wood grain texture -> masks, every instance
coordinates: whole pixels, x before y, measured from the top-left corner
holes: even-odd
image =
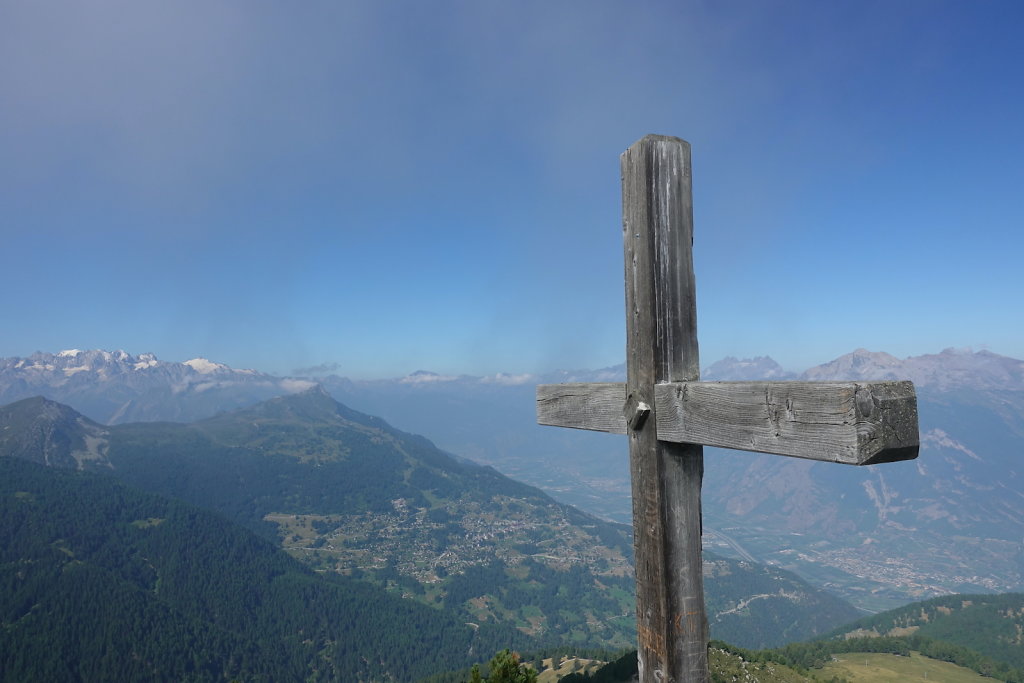
[[[536,386],[536,406],[538,423],[544,425],[582,429],[620,434],[627,434],[627,418],[624,412],[626,401],[626,383],[565,383]]]
[[[854,465],[872,464],[915,458],[918,450],[916,395],[911,382],[723,382],[719,383],[685,383],[656,386],[656,403],[659,416],[659,438]]]
[[[658,438],[663,441],[691,443],[861,466],[917,458],[919,443],[916,393],[910,381],[888,382],[689,382],[657,384],[654,388]],[[626,434],[626,419],[621,410],[627,394],[623,383],[542,385],[537,387],[539,423]]]
[[[637,589],[638,654],[640,683],[705,682],[710,680],[707,663],[708,629],[704,605],[701,551],[701,486],[703,467],[702,446],[659,441],[657,434],[658,415],[653,388],[658,383],[699,380],[699,363],[696,330],[696,303],[692,257],[693,236],[690,145],[678,138],[647,136],[630,147],[621,157],[627,333],[627,374],[625,406],[652,406],[645,419],[633,421],[629,434]]]

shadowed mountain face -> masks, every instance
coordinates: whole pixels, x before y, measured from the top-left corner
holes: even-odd
[[[86,466],[107,466],[108,432],[104,427],[81,415],[69,407],[38,396],[21,402],[0,411],[0,453],[32,461],[49,466],[67,468],[82,468]]]
[[[622,646],[634,641],[633,584],[629,527],[606,522],[559,503],[533,487],[510,480],[493,469],[451,457],[425,439],[396,430],[380,419],[351,410],[317,388],[190,424],[136,423],[104,428],[108,444],[103,468],[138,488],[175,497],[218,512],[272,539],[295,557],[319,570],[362,578],[476,624],[500,624],[546,642],[581,642]],[[708,555],[706,566],[712,633],[751,646],[785,642],[825,630],[858,615],[851,606],[783,571]],[[41,407],[42,417],[64,415],[52,403],[31,399],[0,408],[0,424]],[[65,416],[54,422],[50,431],[72,441],[80,423]],[[75,467],[73,460],[53,464]]]

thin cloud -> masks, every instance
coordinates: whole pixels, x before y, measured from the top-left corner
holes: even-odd
[[[319,377],[337,373],[341,368],[340,363],[330,362],[320,364],[308,367],[292,369],[292,374],[300,376]]]

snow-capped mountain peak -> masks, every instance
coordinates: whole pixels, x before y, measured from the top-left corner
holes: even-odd
[[[223,371],[228,371],[231,369],[226,365],[210,361],[207,359],[199,357],[182,362],[201,374],[210,374]]]
[[[275,377],[252,370],[240,370],[203,358],[194,358],[184,363],[161,361],[152,353],[132,355],[124,351],[84,350],[71,348],[55,353],[37,352],[26,358],[0,358],[0,405],[36,395],[63,402],[74,402],[77,409],[98,422],[110,424],[137,420],[192,420],[285,394],[308,389],[310,382]]]

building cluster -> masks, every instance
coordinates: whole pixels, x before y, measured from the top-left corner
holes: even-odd
[[[310,533],[289,533],[290,529],[282,529],[286,549],[296,554],[316,553],[321,568],[343,572],[393,570],[422,584],[430,585],[474,565],[487,565],[497,558],[512,568],[529,558],[557,569],[584,563],[596,572],[624,576],[632,574],[626,557],[573,526],[562,514],[552,515],[549,509],[526,506],[520,501],[494,499],[486,503],[462,500],[456,505],[435,508],[441,514],[431,514],[431,510],[412,507],[405,499],[397,499],[388,512],[320,517],[304,526]],[[303,516],[286,516],[289,523],[294,524]]]

